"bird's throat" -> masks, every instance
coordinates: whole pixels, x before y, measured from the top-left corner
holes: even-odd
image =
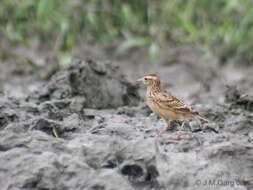
[[[153,84],[147,87],[147,96],[151,96],[158,93],[162,92],[163,90],[160,83],[156,84]]]

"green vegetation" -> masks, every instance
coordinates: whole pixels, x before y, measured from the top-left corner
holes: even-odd
[[[53,135],[57,138],[59,138],[59,136],[55,127],[52,128]]]
[[[249,61],[253,60],[253,55],[251,52],[253,49],[253,1],[249,0],[158,0],[73,0],[1,0],[0,5],[0,30],[4,35],[12,44],[21,43],[29,44],[31,39],[38,38],[42,41],[55,42],[55,48],[62,51],[67,51],[72,49],[78,42],[85,43],[105,43],[119,40],[123,43],[120,48],[125,49],[140,46],[148,46],[151,60],[155,60],[159,45],[160,47],[168,43],[197,44],[202,46],[219,56],[225,56],[238,55],[242,58]]]

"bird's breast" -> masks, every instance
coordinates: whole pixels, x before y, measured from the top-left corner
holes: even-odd
[[[155,103],[152,99],[148,98],[147,101],[147,103],[151,110],[156,113],[159,114],[159,107],[156,102]]]
[[[153,101],[152,99],[148,99],[147,103],[151,110],[155,113],[164,118],[166,118],[166,114],[164,112],[160,107],[157,102]]]

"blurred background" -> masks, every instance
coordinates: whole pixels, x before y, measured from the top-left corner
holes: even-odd
[[[1,0],[0,5],[0,50],[1,62],[13,55],[13,49],[19,48],[43,50],[52,52],[59,55],[85,45],[106,47],[114,51],[125,51],[135,48],[145,48],[148,54],[151,63],[155,63],[159,54],[159,50],[165,47],[174,45],[183,44],[198,46],[202,48],[205,56],[217,56],[222,63],[226,63],[228,59],[238,58],[245,63],[251,63],[253,56],[251,52],[253,48],[253,26],[253,2],[250,0],[187,0],[137,0],[52,0]],[[68,58],[65,56],[62,62],[67,62]]]
[[[40,79],[48,79],[62,65],[70,63],[73,57],[83,58],[90,56],[104,60],[110,60],[121,66],[123,71],[129,74],[138,70],[142,71],[135,74],[133,78],[150,71],[163,71],[163,68],[178,63],[208,65],[220,69],[230,64],[236,65],[247,69],[251,64],[253,57],[252,51],[253,47],[253,1],[248,0],[170,0],[55,0],[0,0],[0,66],[1,73],[0,79],[5,80],[7,76],[3,74],[7,72],[25,76],[30,75],[34,72],[34,67],[39,73]],[[238,68],[229,68],[226,72],[221,74],[230,76],[232,72],[234,77],[225,80],[240,79],[240,75],[245,75],[245,70],[238,74]],[[198,76],[204,71],[200,69],[196,75],[197,80],[203,80]],[[179,68],[165,72],[174,73]],[[42,66],[47,68],[41,71]],[[210,75],[210,69],[206,69]],[[8,64],[7,68],[2,65]],[[14,66],[9,65],[14,62]]]

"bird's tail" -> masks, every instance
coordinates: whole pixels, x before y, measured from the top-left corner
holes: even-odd
[[[205,117],[199,113],[197,111],[196,115],[201,119],[207,122],[209,122],[209,120]]]

